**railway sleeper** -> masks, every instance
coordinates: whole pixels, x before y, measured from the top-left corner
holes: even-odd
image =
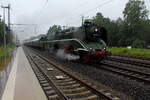
[[[37,76],[37,78],[42,79],[46,78],[42,75],[41,76]]]
[[[70,85],[78,84],[77,83],[76,81],[72,81],[70,82],[63,82],[61,83],[59,82],[55,83],[59,86],[63,86]]]
[[[61,84],[66,83],[76,83],[76,81],[74,80],[67,80],[67,81],[63,79],[61,80],[55,80],[58,84],[61,83],[59,84],[63,83]]]
[[[40,78],[37,80],[42,81],[47,80],[44,78]]]
[[[77,87],[79,88],[67,89],[63,89],[61,90],[65,93],[78,92],[87,91],[87,88],[83,87]]]
[[[49,86],[49,83],[45,83],[40,85],[43,87],[45,87]]]
[[[139,76],[142,78],[149,79],[150,81],[150,76]]]
[[[73,85],[61,86],[60,87],[60,88],[65,89],[69,89],[78,88],[82,86],[79,84],[75,84]]]
[[[88,91],[77,91],[79,92],[76,91],[77,93],[66,93],[67,92],[67,88],[66,91],[64,88],[63,91],[64,93],[65,91],[66,96],[71,98],[71,100],[94,100],[92,99],[98,100],[100,99],[97,99],[97,95],[96,94],[96,98],[90,99],[92,98],[89,97],[93,97],[93,93],[90,93],[92,92],[86,89]],[[49,100],[58,100],[58,95],[54,93],[56,92],[53,90],[48,89],[46,92],[46,94],[49,94],[51,96],[48,96]],[[56,83],[57,81],[59,85],[60,84],[63,85],[61,84],[67,85],[69,85],[65,83],[70,83],[68,84],[72,83],[76,83],[76,81],[72,81],[68,80],[70,81],[67,80],[67,82],[63,80],[57,80]],[[39,72],[39,79],[44,79],[44,78]],[[45,86],[48,86],[49,84],[45,82],[42,83],[45,83],[41,85]],[[111,93],[105,93],[105,95],[110,96],[111,96]],[[74,89],[69,89],[69,91],[72,90]],[[75,88],[75,90],[78,90],[78,89]],[[71,91],[71,92],[75,92],[75,91]],[[61,100],[60,97],[59,100]],[[61,82],[58,82],[59,81]]]
[[[120,100],[120,98],[116,97],[111,98],[114,100]]]
[[[43,89],[47,91],[47,90],[51,90],[53,88],[50,86],[46,86],[48,87],[43,87]]]
[[[48,74],[50,75],[48,77],[53,80],[56,81],[62,80],[71,79],[68,77],[64,77],[63,75],[63,79],[57,79],[55,75]],[[62,76],[61,74],[60,76]]]
[[[98,99],[99,97],[97,95],[93,94],[88,94],[86,95],[71,96],[66,96],[72,100],[100,100]]]
[[[128,75],[134,75],[136,73],[130,72],[128,72]]]
[[[48,100],[61,100],[57,94],[53,95],[49,95],[48,97]]]
[[[50,90],[45,91],[47,95],[55,95],[56,93],[57,92],[52,89]]]
[[[44,74],[40,74],[42,73],[35,71],[37,70],[34,70],[36,75],[36,76],[40,76]]]
[[[44,81],[40,81],[39,80],[40,84],[48,83],[48,81],[46,80],[42,80]]]
[[[87,90],[87,91],[78,92],[74,93],[75,92],[71,93],[65,93],[66,96],[79,96],[92,94],[91,91]]]
[[[69,82],[74,80],[72,78],[68,78],[68,79],[57,80],[57,82]]]
[[[108,91],[103,89],[99,89],[99,91],[103,93],[105,95],[111,98],[113,99],[111,100],[120,100],[120,98],[119,98],[111,93],[111,92]]]

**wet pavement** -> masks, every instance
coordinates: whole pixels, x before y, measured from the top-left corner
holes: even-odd
[[[1,100],[47,100],[47,98],[42,89],[32,69],[29,62],[28,61],[22,48],[23,47],[19,47],[17,50],[16,55],[15,55],[11,70],[8,78],[7,83],[4,90],[3,94],[1,98]]]
[[[16,51],[14,49],[14,51],[9,53],[9,54],[4,57],[0,57],[0,100],[1,100],[2,95],[7,81],[8,79],[8,78],[11,68],[14,57]]]

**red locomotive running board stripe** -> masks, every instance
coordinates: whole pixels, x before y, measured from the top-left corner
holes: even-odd
[[[94,54],[99,55],[106,55],[108,53],[106,52],[97,52]]]

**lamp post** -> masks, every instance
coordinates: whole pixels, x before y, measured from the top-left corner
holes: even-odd
[[[19,46],[20,44],[17,33],[16,32],[15,30],[15,42],[16,46]],[[21,31],[16,31],[19,32],[24,32],[24,30],[19,30]]]
[[[0,21],[1,23],[1,18],[2,16],[0,14]]]
[[[6,35],[5,24],[5,9],[2,5],[3,11],[3,33],[4,31],[3,35],[4,41],[3,39],[4,43],[4,52],[6,49],[6,40],[5,33]]]
[[[4,19],[4,35],[6,33],[5,20],[5,9],[8,9],[8,31],[7,29],[9,36],[10,34],[10,4],[7,5],[9,6],[1,6],[2,9],[3,7],[4,13],[3,11],[4,15],[2,16],[4,16],[3,21]],[[10,37],[9,38],[10,40]],[[6,41],[5,40],[5,42],[6,42]]]

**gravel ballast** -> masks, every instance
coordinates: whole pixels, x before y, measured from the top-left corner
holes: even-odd
[[[144,83],[135,81],[135,80],[128,79],[122,76],[117,75],[101,69],[95,68],[94,66],[86,64],[82,64],[78,62],[63,61],[59,59],[52,59],[49,55],[49,58],[46,52],[45,56],[46,56],[50,59],[51,59],[56,62],[59,63],[63,64],[66,69],[72,70],[72,72],[75,72],[92,79],[92,80],[96,80],[95,81],[110,87],[115,90],[122,92],[130,97],[130,95],[133,99],[134,100],[150,100],[150,87],[148,85],[144,85]],[[99,66],[101,66],[100,64]]]

